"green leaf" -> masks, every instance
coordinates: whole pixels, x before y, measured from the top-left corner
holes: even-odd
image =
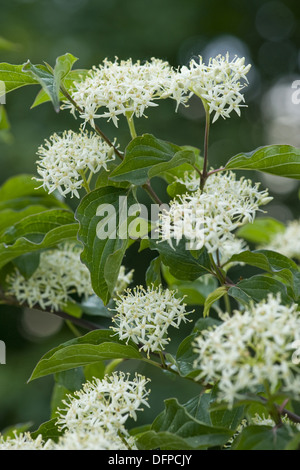
[[[106,317],[111,319],[112,315],[112,314],[104,304],[102,300],[101,300],[98,296],[94,295],[83,301],[80,305],[83,312],[89,315]]]
[[[12,177],[5,181],[0,188],[0,201],[6,201],[13,200],[17,198],[28,196],[45,197],[49,197],[43,188],[36,189],[37,185],[38,185],[36,181],[33,181],[33,175],[27,174],[20,174]],[[48,199],[54,199],[52,195]]]
[[[209,425],[212,425],[217,427],[226,428],[230,430],[235,431],[240,423],[244,416],[244,406],[236,407],[232,409],[218,410],[211,410],[211,405],[215,402],[214,389],[212,391],[200,394],[187,402],[184,406],[188,413],[196,419],[200,421],[204,422]]]
[[[56,81],[60,84],[64,78],[68,75],[72,68],[74,64],[78,59],[78,58],[69,53],[64,54],[64,55],[57,57],[56,62],[54,69],[54,77]]]
[[[271,241],[276,234],[285,231],[285,225],[275,219],[266,217],[259,217],[252,223],[247,224],[239,228],[236,233],[237,237],[243,238],[249,242],[262,245],[267,244]]]
[[[175,278],[170,272],[169,267],[162,265],[162,270],[164,278],[170,289],[178,291],[178,296],[181,297],[185,296],[185,302],[189,305],[204,305],[206,299],[209,294],[217,288],[218,283],[215,277],[209,275],[200,277],[200,278],[193,281],[185,281]]]
[[[240,301],[239,294],[245,302],[247,298],[251,301],[259,302],[267,298],[269,293],[275,294],[280,293],[281,295],[282,303],[289,304],[293,302],[292,298],[288,296],[286,286],[281,282],[266,275],[256,275],[241,281],[234,287],[229,288],[228,294],[233,297]]]
[[[5,83],[5,92],[7,93],[23,86],[28,85],[36,84],[39,82],[35,78],[22,71],[24,65],[14,65],[6,63],[0,63],[0,80]],[[0,98],[4,94],[2,90],[0,92]]]
[[[245,405],[243,404],[239,405],[237,404],[230,409],[229,410],[227,405],[223,408],[215,405],[218,394],[218,388],[216,385],[210,392],[211,397],[210,406],[210,415],[212,423],[215,426],[224,427],[234,431],[236,431],[243,418],[245,417]]]
[[[201,276],[209,273],[210,265],[210,260],[205,248],[201,249],[196,259],[186,247],[186,240],[183,238],[173,249],[167,241],[161,242],[151,238],[149,246],[151,250],[157,250],[161,256],[162,261],[164,265],[168,266],[171,274],[178,279],[187,281],[188,280],[192,281],[199,278]]]
[[[81,318],[83,311],[82,313],[81,305],[72,300],[69,300],[63,305],[62,310],[63,311],[74,317],[79,318]]]
[[[130,183],[126,182],[115,182],[110,180],[110,177],[111,173],[120,165],[114,160],[111,161],[107,163],[107,170],[103,167],[101,168],[97,174],[97,178],[95,184],[95,189],[97,188],[109,186],[113,186],[121,188],[128,188],[130,187]]]
[[[300,149],[294,147],[289,145],[268,145],[270,146],[261,147],[251,152],[238,154],[230,159],[225,167],[226,170],[233,169],[256,170],[275,175],[296,179],[300,179]]]
[[[187,336],[180,344],[177,351],[176,356],[176,361],[179,373],[183,377],[194,377],[198,375],[199,371],[194,368],[194,361],[198,358],[198,354],[194,352],[194,340],[198,335],[194,333],[194,334]]]
[[[221,324],[221,321],[211,317],[207,317],[205,318],[199,318],[196,322],[193,329],[193,333],[195,332],[199,334],[201,331],[206,330],[212,328]]]
[[[71,54],[67,53],[57,58],[53,73],[53,84],[52,93],[48,86],[45,86],[40,82],[42,86],[42,89],[37,96],[31,108],[33,108],[47,101],[52,100],[54,105],[57,105],[57,99],[59,104],[60,100],[65,99],[63,94],[59,91],[62,84],[65,84],[66,79],[70,74],[72,68],[74,64],[78,59]],[[53,91],[56,94],[53,97]],[[74,75],[74,77],[78,77],[78,75]],[[55,109],[58,111],[59,107]]]
[[[245,251],[239,254],[233,255],[228,262],[242,262],[252,266],[254,266],[265,271],[276,275],[284,280],[292,287],[295,297],[297,297],[298,291],[298,286],[299,282],[297,276],[299,269],[296,263],[295,263],[290,259],[279,253],[268,250],[258,250],[254,251]]]
[[[211,421],[209,409],[212,398],[211,397],[211,393],[206,393],[204,392],[191,399],[186,403],[184,405],[185,410],[194,418],[210,426],[212,425],[212,421]]]
[[[83,80],[87,75],[88,71],[84,69],[75,69],[77,70],[72,70],[67,74],[65,78],[62,79],[62,83],[65,89],[69,92],[73,86],[74,82],[79,82]],[[36,107],[47,102],[51,101],[49,94],[42,88],[38,93],[31,107],[31,109]],[[66,99],[62,92],[59,92],[60,101],[64,101]]]
[[[224,296],[227,292],[227,288],[225,286],[221,286],[216,289],[216,290],[209,294],[205,301],[204,305],[204,309],[203,314],[204,318],[208,316],[211,306],[218,300]]]
[[[60,83],[57,77],[56,77],[50,72],[48,68],[42,65],[33,65],[29,60],[24,65],[22,70],[27,73],[41,85],[43,90],[49,95],[53,104],[55,111],[59,113],[60,107],[60,102],[59,95]]]
[[[40,253],[38,252],[33,252],[31,253],[26,253],[18,257],[13,260],[13,264],[17,267],[19,271],[25,279],[29,279],[34,273],[35,272],[39,265],[40,259]]]
[[[166,180],[166,182],[170,184],[176,182],[178,178],[183,180],[187,172],[188,173],[194,173],[195,171],[194,165],[199,170],[203,170],[203,157],[200,156],[200,150],[194,147],[185,145],[187,146],[181,146],[181,150],[190,151],[194,153],[195,157],[195,163],[192,165],[188,163],[185,163],[177,167],[169,169],[163,172],[160,176]],[[199,178],[200,180],[200,175]]]
[[[289,445],[296,433],[291,431],[291,429],[285,426],[273,428],[268,426],[256,425],[251,425],[244,428],[232,446],[232,450],[285,450]]]
[[[105,365],[104,361],[98,361],[100,362],[93,363],[88,365],[84,367],[84,374],[87,381],[92,381],[96,378],[103,379],[105,375]]]
[[[161,260],[160,255],[152,260],[151,261],[149,266],[146,272],[146,282],[147,286],[149,286],[153,285],[154,287],[158,287],[161,283]]]
[[[224,445],[232,436],[232,432],[224,428],[210,426],[196,419],[188,413],[184,407],[178,403],[176,399],[172,398],[165,400],[165,409],[155,420],[152,425],[151,430],[137,436],[137,444],[140,450],[150,449],[171,450],[180,450],[203,449]]]
[[[37,181],[33,181],[33,175],[27,174],[22,174],[9,178],[0,188],[0,211],[9,210],[12,212],[6,212],[1,221],[0,226],[8,226],[3,219],[12,217],[13,221],[20,219],[23,214],[28,215],[39,211],[31,208],[31,206],[40,206],[43,211],[45,207],[58,207],[66,209],[69,209],[67,205],[59,200],[52,194],[48,195],[43,188],[36,189],[37,185]],[[19,216],[17,211],[19,211],[24,209],[24,213]],[[13,216],[13,212],[15,212],[15,217]]]
[[[69,392],[73,392],[81,389],[85,381],[85,376],[82,368],[78,367],[73,369],[60,372],[55,374],[54,378],[56,383],[61,385],[65,387]]]
[[[117,279],[122,260],[126,250],[128,241],[128,225],[135,217],[127,218],[127,208],[136,203],[132,193],[120,188],[110,187],[96,189],[85,196],[81,201],[78,207],[75,215],[80,224],[78,235],[83,244],[84,248],[81,257],[82,261],[88,268],[91,274],[91,280],[93,288],[96,294],[107,304],[114,289]],[[108,215],[104,216],[106,212]]]
[[[94,363],[104,360],[120,358],[129,359],[143,359],[135,345],[126,343],[118,340],[114,334],[108,330],[95,330],[81,337],[73,339],[51,350],[43,356],[36,366],[29,380],[29,382],[38,378],[51,374],[72,369]]]
[[[46,210],[47,208],[41,205],[32,205],[24,209],[20,210],[8,209],[4,209],[0,211],[0,238],[5,230],[9,227],[12,226],[21,220],[30,215],[37,214]]]
[[[217,288],[217,280],[212,276],[207,279],[201,278],[194,281],[185,282],[179,280],[172,285],[172,289],[178,290],[178,296],[182,297],[185,296],[185,302],[189,305],[204,305],[207,297]]]
[[[167,192],[169,196],[173,199],[177,197],[187,193],[187,188],[185,185],[178,182],[173,182],[167,186]]]
[[[68,395],[72,394],[76,391],[81,389],[83,384],[85,381],[85,377],[82,368],[77,368],[65,371],[55,374],[55,382],[51,398],[51,418],[57,418],[57,409],[66,407],[62,402]]]
[[[57,442],[60,436],[63,435],[64,431],[60,430],[56,424],[58,418],[54,418],[40,425],[38,429],[35,431],[31,432],[31,438],[36,439],[40,434],[45,442],[46,441],[50,439],[54,441],[55,442]]]
[[[242,305],[247,307],[251,302],[252,300],[250,296],[245,292],[237,286],[232,286],[234,287],[230,287],[228,291],[228,295],[229,295],[235,299],[236,301]]]
[[[63,209],[51,209],[25,217],[8,228],[2,233],[1,241],[9,245],[13,244],[18,238],[23,237],[33,241],[40,241],[44,236],[48,232],[63,225],[74,223],[74,214],[70,211]]]
[[[26,253],[32,252],[34,251],[53,247],[60,243],[62,243],[71,239],[76,239],[78,227],[78,223],[67,223],[67,224],[58,226],[49,231],[43,238],[40,242],[34,242],[22,237],[16,240],[12,245],[8,245],[5,243],[0,243],[0,269],[6,264],[12,260]]]
[[[64,407],[62,402],[66,399],[69,394],[70,396],[70,391],[65,387],[59,383],[55,383],[52,392],[50,404],[51,408],[51,411],[50,418],[53,419],[55,418],[57,421],[57,414],[58,408],[60,408]]]
[[[136,185],[143,185],[151,178],[159,175],[167,170],[181,165],[187,162],[191,164],[195,162],[195,155],[193,151],[189,150],[183,150],[178,146],[171,143],[160,140],[149,134],[145,134],[132,140],[126,148],[124,159],[120,165],[111,173],[110,178],[112,181],[119,182],[127,181]]]

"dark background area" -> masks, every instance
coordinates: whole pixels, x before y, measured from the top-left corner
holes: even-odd
[[[69,52],[79,58],[75,68],[89,68],[100,63],[106,57],[112,60],[116,56],[122,59],[132,58],[144,60],[155,57],[167,60],[174,66],[187,64],[191,58],[202,55],[206,61],[212,56],[229,51],[231,55],[244,56],[252,65],[245,96],[248,107],[242,109],[242,119],[235,115],[224,122],[221,118],[212,126],[209,151],[211,165],[216,167],[237,153],[250,151],[260,146],[275,143],[287,143],[300,147],[300,106],[292,103],[292,82],[300,78],[300,9],[298,1],[220,0],[63,0],[2,0],[0,12],[0,36],[14,43],[8,50],[2,49],[0,62],[21,64],[30,59],[32,63],[54,63],[57,56]],[[0,365],[0,429],[10,424],[33,421],[35,428],[41,422],[49,418],[49,404],[53,382],[52,377],[25,384],[34,366],[45,352],[71,336],[66,326],[45,317],[39,326],[40,319],[20,310],[2,306],[0,312],[0,338],[7,344],[7,365]],[[49,103],[36,108],[29,109],[39,89],[34,86],[29,86],[8,94],[6,108],[11,125],[11,134],[0,142],[0,183],[10,176],[23,172],[35,174],[36,148],[54,132],[79,128],[79,121],[75,121],[67,111],[56,114]],[[201,148],[204,134],[203,112],[199,101],[193,99],[189,108],[180,108],[177,114],[173,100],[167,100],[158,107],[147,110],[148,119],[142,118],[135,123],[138,133],[151,132],[159,138],[181,145],[189,144]],[[292,180],[264,177],[261,185],[269,187],[275,200],[268,208],[269,215],[284,221],[299,217],[298,183]],[[152,374],[152,390],[158,387],[160,400],[150,399],[152,409],[142,416],[145,422],[162,409],[161,399],[175,394],[184,403],[198,391],[194,386],[187,390],[180,381],[170,382],[168,377]],[[125,146],[129,139],[127,127],[123,121],[118,131],[112,124],[101,120],[102,129],[112,140],[116,135],[121,146]],[[126,257],[126,264],[136,270],[136,282],[143,278],[146,262],[133,248]],[[155,181],[156,190],[162,191],[160,183]],[[256,181],[262,177],[254,173]]]

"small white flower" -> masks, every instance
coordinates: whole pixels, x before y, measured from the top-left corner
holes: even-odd
[[[161,351],[169,343],[170,339],[166,336],[168,328],[171,326],[178,328],[182,321],[188,321],[185,317],[189,312],[185,312],[185,304],[182,303],[183,299],[176,298],[176,292],[167,289],[163,290],[161,286],[157,288],[152,287],[145,290],[141,285],[132,290],[128,289],[116,301],[116,305],[115,309],[117,313],[113,318],[113,322],[117,325],[112,328],[118,335],[121,340],[131,340],[135,343],[140,345],[140,349],[145,351],[149,355],[150,352]]]
[[[12,273],[8,275],[6,280],[8,285],[7,294],[15,296],[21,304],[25,302],[31,307],[38,305],[44,310],[48,307],[52,310],[58,310],[66,304],[71,298],[71,294],[76,293],[80,296],[89,296],[94,293],[91,285],[90,274],[87,268],[80,260],[80,255],[82,248],[75,242],[71,242],[60,245],[57,249],[50,249],[41,253],[39,266],[29,279],[25,279],[17,269]]]
[[[133,437],[126,437],[127,447],[123,440],[115,433],[109,433],[104,429],[99,427],[86,430],[73,428],[71,431],[66,431],[59,439],[58,443],[53,443],[51,450],[128,450],[128,445],[131,450],[137,450]]]
[[[126,271],[125,266],[121,265],[116,285],[114,289],[114,293],[115,295],[119,295],[124,292],[131,282],[132,282],[134,271],[133,269],[129,271],[126,274]]]
[[[199,189],[181,196],[171,201],[169,211],[165,211],[161,214],[157,229],[161,240],[166,240],[172,245],[173,239],[177,244],[184,236],[188,243],[190,248],[197,250],[205,246],[209,253],[215,253],[218,249],[222,254],[222,250],[226,251],[226,245],[235,243],[234,231],[240,226],[254,220],[256,212],[261,210],[258,206],[266,204],[272,200],[268,195],[267,190],[259,191],[259,184],[252,185],[252,181],[242,177],[238,181],[234,172],[219,172],[208,177],[203,192]],[[191,189],[195,188],[195,176],[187,175],[187,186]],[[178,180],[184,184],[186,180]]]
[[[33,178],[41,182],[44,189],[50,193],[56,190],[64,197],[70,193],[73,198],[74,194],[79,199],[79,191],[83,186],[86,173],[93,174],[97,173],[102,168],[107,169],[107,163],[115,158],[113,152],[112,148],[97,135],[93,133],[89,133],[82,130],[78,133],[71,130],[64,132],[62,135],[54,134],[43,145],[39,147],[37,154],[40,158],[37,162],[37,171],[41,178]]]
[[[284,231],[276,234],[268,244],[262,247],[263,248],[269,250],[278,252],[289,258],[293,258],[300,261],[300,220],[293,220],[288,223]]]
[[[221,249],[220,250],[220,260],[216,260],[216,261],[220,261],[221,266],[229,260],[233,255],[238,254],[249,249],[249,248],[247,244],[244,240],[235,237],[231,240],[225,241],[222,245]],[[237,262],[231,262],[233,263],[228,263],[226,266],[226,270],[227,270],[234,265],[238,264],[242,265],[245,263]]]
[[[236,310],[231,318],[228,314],[222,316],[223,322],[214,328],[202,331],[195,341],[195,351],[198,355],[193,367],[200,370],[198,379],[204,379],[206,383],[218,382],[219,400],[223,400],[232,405],[235,399],[240,398],[245,391],[255,393],[258,387],[268,382],[271,393],[275,392],[279,385],[281,390],[294,394],[295,398],[299,400],[299,383],[297,366],[292,361],[292,343],[300,338],[300,314],[295,303],[289,306],[282,305],[280,295],[275,296],[270,294],[267,299],[250,306],[243,312]]]
[[[17,434],[15,430],[14,437],[9,437],[5,439],[4,437],[0,435],[0,450],[14,450],[12,451],[19,450],[43,450],[45,444],[40,434],[36,439],[32,438],[30,433],[28,432]]]
[[[113,63],[106,59],[97,67],[93,67],[84,81],[80,82],[74,83],[74,88],[71,93],[73,99],[81,109],[80,117],[94,126],[94,120],[100,117],[105,118],[112,121],[117,128],[120,114],[129,117],[133,115],[139,118],[144,115],[145,110],[149,107],[157,106],[156,100],[167,98],[170,82],[175,73],[167,62],[162,60],[153,58],[149,61],[142,63],[138,60],[135,64],[131,59],[119,61],[117,57]],[[75,112],[73,105],[66,102],[63,106]]]
[[[146,390],[146,386],[149,380],[139,374],[135,374],[134,380],[129,379],[130,374],[125,374],[122,372],[115,372],[110,376],[105,376],[102,380],[96,379],[92,382],[89,381],[84,384],[82,389],[69,396],[64,402],[66,408],[58,412],[59,418],[56,424],[62,429],[80,431],[85,432],[99,429],[103,429],[107,433],[112,433],[116,434],[119,430],[124,436],[128,435],[124,425],[129,416],[136,420],[136,412],[143,409],[143,405],[149,406],[147,400],[150,391]]]
[[[194,94],[201,98],[204,103],[208,106],[210,113],[214,113],[213,123],[221,116],[225,119],[229,117],[233,109],[240,117],[240,107],[245,106],[244,101],[244,97],[241,92],[247,82],[246,76],[252,65],[245,65],[245,59],[235,56],[233,60],[229,60],[228,52],[225,57],[220,55],[214,58],[210,58],[208,65],[204,64],[201,56],[199,56],[199,61],[192,59],[189,64],[189,67],[183,66],[177,74],[176,78],[173,84],[174,89],[173,98],[178,100],[178,105],[182,100],[182,93]]]

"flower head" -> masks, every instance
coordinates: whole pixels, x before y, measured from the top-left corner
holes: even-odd
[[[65,410],[59,410],[59,418],[57,421],[58,426],[62,429],[66,428],[70,431],[74,430],[79,431],[87,431],[96,430],[101,428],[108,433],[116,433],[119,431],[125,435],[127,434],[124,424],[130,416],[136,420],[136,412],[142,409],[142,405],[148,406],[147,398],[149,393],[146,389],[148,381],[145,377],[138,374],[132,380],[122,372],[115,372],[110,376],[106,376],[101,380],[95,378],[93,382],[87,381],[81,390],[74,393],[74,396],[70,395],[64,402],[65,406]]]
[[[125,266],[121,265],[120,270],[118,276],[117,282],[114,289],[114,293],[115,295],[119,295],[125,291],[128,286],[132,281],[134,272],[134,268],[126,273],[126,271]]]
[[[15,430],[14,437],[9,437],[5,439],[4,437],[0,435],[0,450],[43,450],[45,443],[41,435],[40,435],[34,440],[29,432],[17,434]]]
[[[295,220],[288,223],[284,231],[276,234],[267,245],[262,248],[278,252],[289,258],[294,258],[300,261],[300,220]]]
[[[163,290],[161,286],[157,288],[149,287],[146,291],[141,285],[132,290],[128,289],[116,301],[116,305],[115,309],[117,313],[113,318],[115,325],[112,329],[118,334],[121,340],[131,340],[135,343],[141,345],[141,349],[145,351],[149,356],[149,352],[161,351],[170,340],[166,335],[170,326],[179,327],[181,321],[187,321],[185,317],[189,312],[185,312],[185,304],[182,303],[183,299],[176,298],[176,292],[167,289]]]
[[[267,299],[252,305],[243,312],[236,310],[231,318],[228,314],[223,315],[221,324],[210,329],[202,331],[195,341],[195,352],[198,356],[193,366],[200,371],[198,378],[204,379],[206,383],[218,382],[219,395],[217,399],[227,401],[231,406],[234,401],[242,396],[245,391],[256,392],[258,388],[268,382],[271,393],[275,392],[279,385],[283,391],[292,393],[299,398],[299,373],[297,365],[292,359],[293,351],[300,338],[300,314],[295,303],[288,306],[282,305],[280,295],[275,296],[270,293]]]
[[[38,181],[41,181],[44,189],[51,193],[56,189],[64,197],[68,194],[74,195],[79,198],[78,192],[85,182],[84,180],[87,170],[91,174],[95,174],[102,168],[107,169],[107,163],[114,159],[113,149],[97,135],[93,133],[89,133],[82,130],[78,133],[70,130],[64,132],[62,135],[54,134],[43,145],[39,147],[37,154],[40,158],[37,162],[37,171],[41,178],[34,178]]]
[[[217,120],[219,116],[226,118],[230,117],[230,114],[233,109],[240,116],[240,107],[244,106],[244,97],[240,91],[244,88],[247,81],[246,76],[252,65],[245,65],[245,59],[235,56],[233,60],[229,60],[228,52],[225,57],[220,55],[210,59],[208,65],[204,64],[201,56],[199,56],[199,61],[192,59],[190,62],[189,67],[183,66],[177,74],[175,81],[181,85],[182,92],[194,94],[201,98],[205,105],[208,106],[209,112],[214,114],[213,123]],[[178,92],[178,87],[176,89],[178,100],[182,98]]]
[[[203,190],[199,189],[191,193],[187,193],[171,201],[169,210],[162,213],[157,227],[161,240],[167,240],[172,246],[172,239],[178,243],[184,236],[189,243],[189,247],[197,250],[205,246],[209,253],[213,253],[220,249],[222,253],[222,248],[226,243],[234,241],[234,231],[243,224],[253,221],[260,205],[266,204],[273,199],[268,196],[267,190],[259,191],[259,184],[252,185],[252,181],[241,178],[237,180],[233,172],[213,173],[207,180]],[[187,184],[193,184],[193,180],[189,179]]]
[[[81,261],[80,256],[82,249],[76,242],[68,242],[58,246],[58,248],[50,249],[41,253],[40,258],[39,266],[30,278],[26,278],[16,269],[6,277],[6,281],[8,285],[6,293],[15,297],[22,304],[26,302],[31,308],[38,304],[42,309],[49,308],[56,311],[62,308],[68,301],[72,301],[72,294],[76,294],[80,297],[84,296],[85,299],[95,294],[92,287],[90,273],[88,269]],[[119,274],[114,292],[117,295],[124,291],[131,281],[134,270],[125,273],[125,268],[122,264],[120,268]]]
[[[94,428],[87,430],[73,428],[72,431],[66,431],[59,439],[57,443],[53,443],[51,450],[117,450],[128,450],[128,448],[121,438],[115,433],[108,433],[104,428]],[[134,437],[127,437],[126,440],[131,450],[137,450],[135,443]]]
[[[142,63],[139,61],[135,63],[131,59],[119,61],[117,57],[113,63],[106,59],[97,67],[93,67],[84,81],[74,83],[74,88],[71,93],[73,99],[81,109],[80,117],[94,126],[94,119],[102,117],[112,120],[116,127],[118,125],[119,115],[142,117],[147,108],[153,106],[157,106],[155,101],[165,97],[166,91],[169,87],[170,80],[174,73],[168,62],[153,58],[149,61]],[[70,107],[72,112],[74,112],[74,107],[67,103],[63,107]]]
[[[86,297],[93,294],[93,290],[91,286],[90,274],[87,268],[80,260],[80,255],[82,248],[75,242],[62,244],[56,249],[51,249],[41,253],[39,266],[30,278],[26,279],[17,269],[12,273],[8,275],[6,280],[8,284],[7,294],[15,296],[21,304],[27,302],[30,308],[39,305],[43,309],[50,307],[51,310],[58,310],[70,300],[72,294],[76,293],[80,296],[84,295]]]

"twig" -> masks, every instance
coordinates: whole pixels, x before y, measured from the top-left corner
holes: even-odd
[[[123,160],[123,156],[121,152],[117,149],[111,141],[102,131],[96,123],[94,127],[96,131],[108,145],[114,149],[114,151],[118,157],[122,160]],[[73,105],[81,115],[84,111],[74,100],[63,86],[62,85],[61,90],[62,94],[66,97],[69,102]]]
[[[1,291],[0,297],[3,301],[7,305],[19,307],[24,308],[33,308],[40,311],[50,313],[73,323],[83,328],[91,331],[103,328],[101,326],[87,320],[80,318],[75,317],[65,312],[61,311],[53,311],[49,306],[44,309],[40,308],[37,306],[32,306],[34,307],[29,306],[27,302],[20,304],[15,298],[11,297],[6,297]]]

